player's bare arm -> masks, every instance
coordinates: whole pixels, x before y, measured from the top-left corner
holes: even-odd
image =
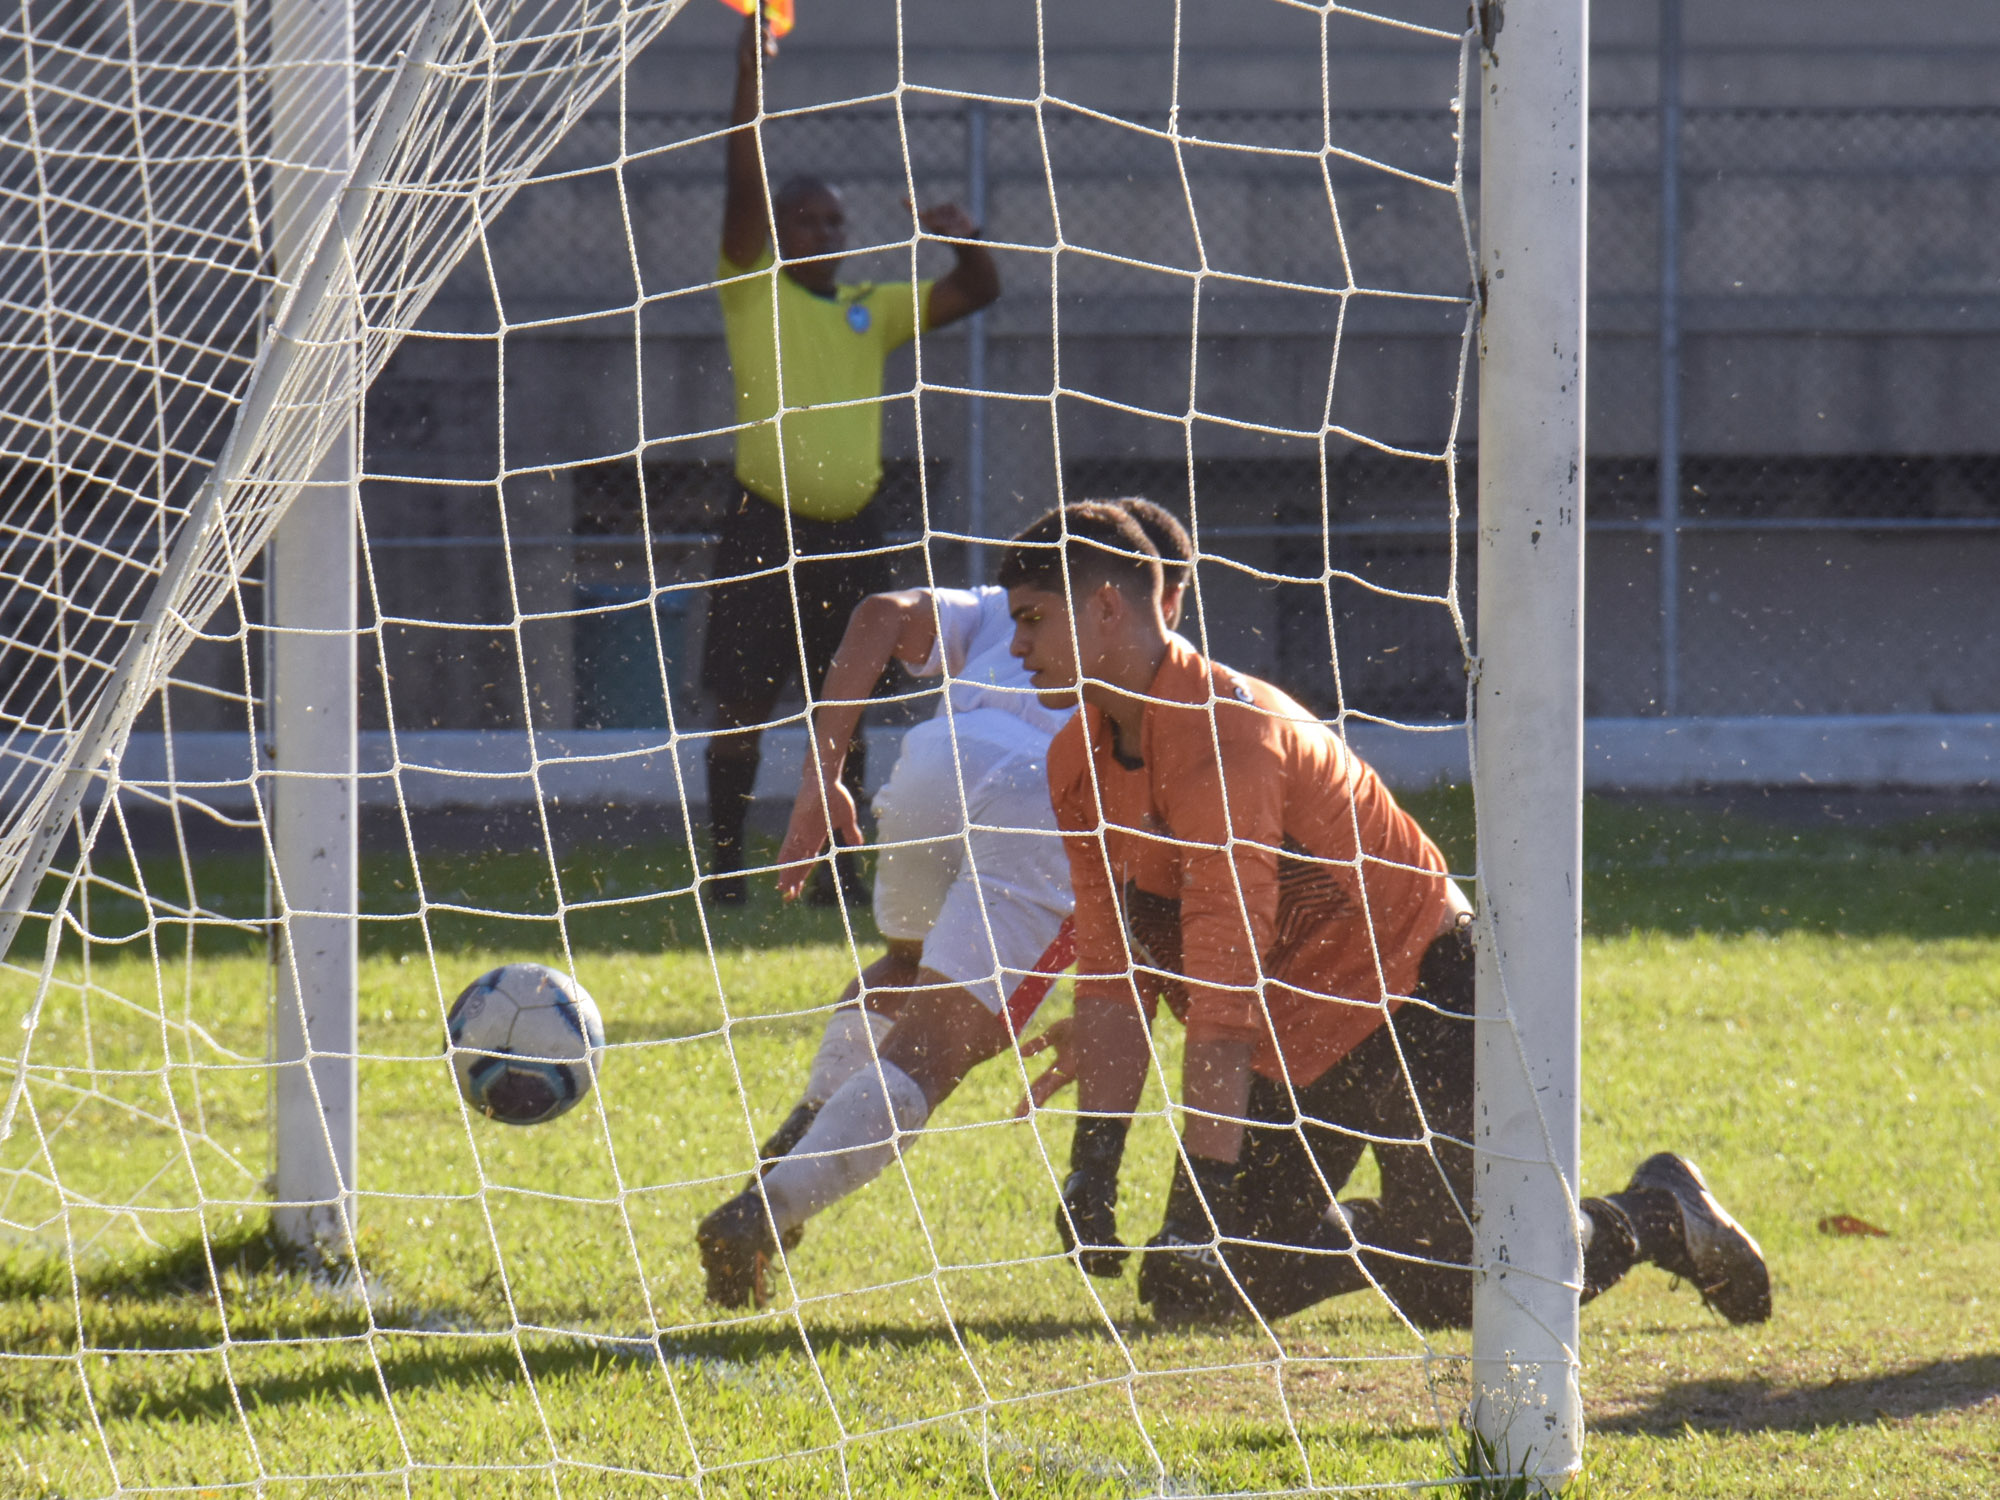
[[[1001,290],[997,267],[989,250],[978,242],[982,230],[957,203],[943,203],[922,210],[917,216],[919,225],[926,234],[951,242],[956,258],[953,270],[932,285],[925,311],[925,326],[933,329],[950,324],[984,308],[996,300]]]
[[[746,266],[756,260],[770,242],[771,229],[760,140],[751,123],[759,112],[761,81],[761,57],[776,57],[777,45],[757,16],[746,17],[736,54],[736,81],[730,121],[735,129],[728,140],[722,252],[733,265]]]
[[[1258,997],[1279,909],[1275,850],[1286,838],[1278,805],[1249,795],[1252,786],[1281,783],[1284,771],[1259,737],[1245,737],[1242,715],[1218,707],[1174,726],[1157,723],[1152,742],[1156,755],[1169,753],[1163,741],[1172,733],[1183,753],[1156,793],[1159,815],[1192,845],[1184,854],[1180,898],[1183,972],[1190,988],[1187,1041],[1183,1059],[1184,1146],[1192,1159],[1231,1167],[1241,1155],[1262,1007]]]
[[[1226,1164],[1236,1163],[1241,1153],[1251,1084],[1253,1047],[1250,1042],[1234,1038],[1188,1039],[1183,1061],[1184,1145],[1191,1156]]]
[[[1052,1051],[1054,1059],[1031,1081],[1027,1092],[1017,1101],[1014,1116],[1022,1119],[1084,1076],[1087,1058],[1089,1083],[1080,1084],[1078,1106],[1082,1112],[1130,1117],[1137,1109],[1151,1061],[1148,1020],[1135,999],[1087,995],[1078,999],[1073,1016],[1060,1018],[1019,1045],[1024,1060]]]
[[[794,899],[804,887],[811,863],[836,835],[851,845],[862,841],[854,797],[840,779],[850,745],[876,683],[892,657],[915,669],[928,659],[936,643],[936,611],[927,590],[917,589],[870,595],[856,607],[826,675],[813,716],[813,738],[780,854],[779,889],[786,900]]]

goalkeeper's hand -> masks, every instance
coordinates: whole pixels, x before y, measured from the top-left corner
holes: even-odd
[[[1117,1187],[1115,1175],[1081,1169],[1072,1171],[1063,1186],[1061,1203],[1056,1214],[1056,1227],[1065,1253],[1074,1253],[1083,1271],[1095,1277],[1110,1278],[1121,1276],[1129,1250],[1118,1237],[1115,1210]]]

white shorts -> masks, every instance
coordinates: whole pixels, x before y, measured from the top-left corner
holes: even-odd
[[[892,776],[874,798],[879,854],[874,895],[876,924],[886,939],[923,942],[922,965],[968,989],[997,1013],[1025,974],[1033,971],[1073,907],[1067,858],[1051,807],[1046,770],[1047,738],[1008,712],[986,709],[933,718],[907,732]]]

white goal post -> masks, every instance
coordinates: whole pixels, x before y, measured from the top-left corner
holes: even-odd
[[[237,278],[269,298],[268,330],[251,363],[204,393],[228,411],[199,488],[132,487],[151,528],[123,561],[142,579],[90,651],[24,640],[72,672],[59,709],[10,723],[0,783],[0,959],[33,978],[19,1042],[0,1047],[13,1068],[0,1140],[24,1119],[37,1035],[83,874],[60,897],[42,956],[8,951],[70,836],[83,873],[98,831],[115,823],[124,746],[212,617],[241,594],[264,555],[271,678],[243,716],[271,737],[246,782],[271,869],[277,945],[271,1049],[274,1233],[291,1246],[315,1249],[369,1296],[353,1236],[369,1186],[357,1176],[361,1065],[370,1059],[358,1029],[362,753],[357,660],[369,559],[360,542],[363,396],[461,258],[479,253],[503,206],[682,5],[553,0],[542,6],[443,0],[370,8],[271,0],[268,150],[241,141],[244,175],[269,174],[271,264]],[[1584,302],[1588,18],[1586,0],[1479,0],[1464,38],[1340,5],[1296,8],[1330,19],[1405,27],[1479,64],[1458,117],[1479,119],[1476,289],[1469,295],[1367,290],[1454,315],[1477,308],[1478,596],[1468,730],[1476,807],[1478,898],[1473,1312],[1466,1411],[1474,1469],[1556,1491],[1580,1470],[1584,1429],[1579,1391]],[[966,449],[983,466],[1002,412],[1068,399],[1055,313],[1050,389],[999,393],[995,325],[973,325],[963,386],[920,349],[917,387],[967,400]],[[1334,564],[1324,466],[1330,440],[1457,472],[1453,438],[1420,454],[1322,419],[1319,585],[1329,602],[1335,579],[1458,616],[1456,479],[1448,478],[1453,576],[1433,594],[1374,584]],[[945,525],[924,493],[922,546],[990,544],[984,468],[969,477],[964,528]],[[1048,106],[966,94],[976,200],[986,198],[984,140],[1001,105]],[[1455,199],[1465,225],[1465,142],[1446,181],[1346,155]],[[515,646],[530,616],[590,613],[524,599],[510,554],[505,569]],[[1340,151],[1228,145],[1247,160],[1257,152],[1328,175]],[[1046,259],[1116,266],[1119,257],[1076,250],[1056,214]],[[1113,124],[1184,153],[1180,121]],[[1196,340],[1210,251],[1198,245],[1194,268],[1169,268],[1194,286]],[[1221,554],[1230,533],[1190,516],[1204,562]],[[1358,286],[1343,242],[1346,285],[1306,289],[1340,299],[1341,329]],[[1192,347],[1185,437],[1192,494],[1197,404]],[[1234,277],[1261,289],[1301,290],[1274,272]],[[665,760],[680,776],[683,728],[670,723]],[[65,435],[85,421],[8,416]],[[1343,703],[1334,718],[1403,726]],[[217,77],[241,62],[225,46],[208,61]],[[875,251],[918,255],[916,234]],[[643,464],[645,436],[617,457]],[[529,750],[536,797],[545,753]],[[897,80],[895,109],[921,92]]]
[[[357,453],[361,392],[354,379],[357,348],[329,372],[328,410],[349,409],[314,473],[277,525],[268,548],[268,615],[270,624],[271,854],[276,898],[290,913],[276,958],[272,1061],[274,1231],[287,1243],[341,1260],[349,1254],[356,1201],[358,915],[359,911]],[[280,275],[295,279],[313,253],[313,238],[340,197],[352,160],[354,34],[351,10],[310,0],[272,0],[273,241]],[[360,332],[352,314],[333,337],[352,345]]]
[[[1527,1472],[1557,1484],[1579,1467],[1583,1427],[1579,1392],[1581,984],[1585,303],[1588,9],[1583,0],[1485,0],[1482,5],[1480,262],[1481,332],[1478,643],[1473,720],[1480,898],[1475,1229],[1474,1419],[1500,1474]]]

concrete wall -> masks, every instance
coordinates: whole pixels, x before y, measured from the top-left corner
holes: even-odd
[[[807,8],[802,26],[787,42],[777,104],[793,108],[895,89],[898,42],[909,86],[1034,98],[1038,91],[1037,23],[1044,31],[1048,94],[1112,112],[1159,107],[1173,86],[1175,15],[1180,23],[1179,76],[1182,108],[1280,108],[1317,103],[1322,79],[1321,18],[1305,9],[1254,0],[1107,0],[1090,6],[1037,6],[1030,0],[924,0],[904,6],[900,39],[893,0],[842,0],[837,29]],[[1683,0],[1689,102],[1754,106],[2000,104],[2000,78],[1981,54],[2000,47],[2000,12],[1985,0]],[[1373,108],[1442,103],[1456,88],[1438,45],[1407,31],[1335,17],[1324,28],[1326,78],[1336,108]],[[696,109],[724,96],[735,25],[727,13],[690,5],[641,61],[630,96],[638,108]],[[1591,11],[1594,103],[1651,102],[1658,10],[1653,0],[1596,0]],[[1465,24],[1466,7],[1457,0],[1403,0],[1373,9],[1396,20],[1456,34]]]
[[[1008,293],[990,315],[987,388],[1033,399],[986,402],[985,529],[1003,537],[1083,471],[1097,488],[1174,487],[1190,453],[1203,466],[1204,623],[1218,652],[1333,700],[1323,621],[1331,611],[1347,705],[1390,714],[1452,698],[1456,639],[1440,599],[1448,587],[1443,464],[1462,350],[1460,308],[1354,297],[1335,366],[1335,297],[1213,280],[1195,297],[1196,266],[1327,289],[1346,285],[1345,242],[1356,285],[1460,297],[1467,281],[1451,195],[1334,157],[1339,238],[1312,160],[1170,148],[1080,111],[1143,117],[1176,102],[1205,135],[1248,144],[1314,147],[1322,102],[1337,110],[1335,145],[1431,178],[1449,177],[1456,41],[1240,0],[1041,8],[1026,4],[915,3],[851,0],[833,24],[811,7],[770,73],[770,106],[791,111],[874,95],[864,106],[774,122],[766,138],[774,170],[816,169],[846,184],[857,244],[902,240],[905,142],[921,200],[965,193],[965,125],[951,90],[1048,101],[1040,121],[1024,106],[990,106],[990,210]],[[692,5],[636,65],[628,83],[622,169],[612,100],[557,153],[562,180],[525,188],[491,234],[491,260],[461,270],[426,322],[440,337],[411,339],[371,397],[367,501],[396,717],[412,727],[501,727],[523,719],[562,729],[574,721],[576,592],[646,573],[636,533],[562,541],[587,492],[620,470],[726,463],[731,405],[709,278],[720,205],[719,111],[726,107],[737,22],[721,6]],[[1937,106],[2000,106],[2000,7],[1974,0],[1686,3],[1686,451],[1722,457],[1993,453],[1988,394],[2000,379],[2000,125],[1991,117],[1939,118]],[[1703,533],[1685,543],[1683,679],[1689,711],[1736,714],[1991,712],[2000,702],[1989,586],[1998,531],[1936,535]],[[1592,451],[1610,460],[1656,452],[1654,87],[1657,10],[1644,0],[1602,0],[1594,14]],[[1650,537],[1608,529],[1591,544],[1590,695],[1594,714],[1657,712],[1660,592]],[[964,379],[966,336],[957,328],[925,339],[922,396],[907,351],[890,368],[887,450],[930,463],[917,520],[959,529],[968,523],[967,401],[934,388]],[[1428,527],[1428,540],[1338,537],[1329,561],[1360,583],[1318,584],[1329,559],[1242,530],[1320,514],[1318,462],[1349,463],[1366,445],[1310,437],[1328,412],[1335,426],[1419,456],[1326,499],[1336,525],[1386,521]],[[704,576],[700,546],[679,539],[651,550],[651,583],[672,588]],[[649,500],[652,529],[684,537],[706,524],[700,506]],[[904,558],[911,577],[962,575],[963,551],[945,544]],[[1464,15],[1456,0],[1416,0],[1396,16],[1453,33]],[[855,274],[908,275],[907,250],[858,258]],[[513,570],[496,547],[503,495],[517,549]],[[1852,114],[1856,106],[1931,110],[1922,120]],[[701,624],[696,608],[678,668],[685,682]],[[2000,511],[1982,490],[1960,520]],[[924,275],[950,263],[929,247]]]

